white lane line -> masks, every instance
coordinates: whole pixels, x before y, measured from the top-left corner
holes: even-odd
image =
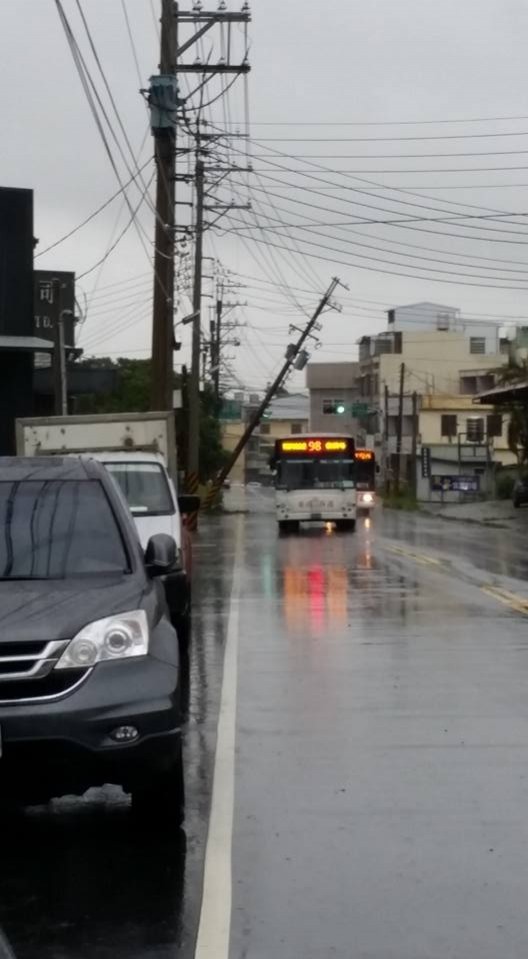
[[[195,955],[195,959],[228,959],[230,938],[232,890],[232,845],[234,801],[235,753],[239,627],[239,611],[243,562],[243,522],[241,516],[237,522],[234,566],[224,660],[222,688],[218,723],[211,809],[205,858],[203,894]]]

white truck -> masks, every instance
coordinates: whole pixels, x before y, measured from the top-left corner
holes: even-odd
[[[191,540],[182,515],[199,508],[198,496],[177,496],[177,466],[174,413],[142,413],[109,414],[19,419],[16,425],[17,454],[22,456],[91,455],[104,463],[124,495],[134,518],[143,548],[153,534],[163,533],[173,536],[177,546],[177,565],[164,579],[168,605],[182,648],[188,647],[190,632],[191,586],[192,565]]]

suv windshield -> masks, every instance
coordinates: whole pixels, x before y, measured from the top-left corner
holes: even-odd
[[[167,515],[175,512],[169,488],[164,470],[159,464],[150,462],[105,462],[105,466],[118,484],[128,503],[131,512],[136,515]]]
[[[121,574],[129,570],[127,554],[111,508],[103,488],[99,481],[51,480],[25,480],[21,481],[0,481],[0,579],[61,579],[90,574]]]

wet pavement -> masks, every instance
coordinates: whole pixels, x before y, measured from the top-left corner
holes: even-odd
[[[115,789],[94,790],[82,800],[62,799],[3,825],[0,870],[0,923],[18,959],[86,959],[96,957],[192,959],[199,924],[220,699],[234,661],[228,658],[223,677],[224,651],[236,632],[238,644],[234,749],[234,801],[225,815],[225,859],[233,889],[214,887],[220,849],[208,850],[206,897],[214,897],[215,921],[231,924],[229,948],[209,955],[213,959],[517,959],[528,955],[528,925],[525,908],[528,867],[528,622],[523,610],[528,591],[526,522],[507,532],[443,522],[431,516],[388,512],[360,522],[355,535],[305,528],[299,535],[278,539],[270,491],[256,488],[245,495],[248,514],[216,516],[202,524],[196,543],[197,576],[185,748],[188,812],[184,830],[162,835],[136,831],[125,796]],[[226,799],[216,787],[212,813]],[[219,758],[227,760],[225,740]]]

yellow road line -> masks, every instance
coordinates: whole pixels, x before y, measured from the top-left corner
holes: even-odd
[[[528,599],[508,591],[499,587],[489,586],[482,586],[481,589],[486,593],[514,610],[528,616]]]
[[[421,565],[433,566],[438,567],[442,566],[442,561],[435,558],[396,546],[388,546],[387,549],[392,552],[410,559]]]

